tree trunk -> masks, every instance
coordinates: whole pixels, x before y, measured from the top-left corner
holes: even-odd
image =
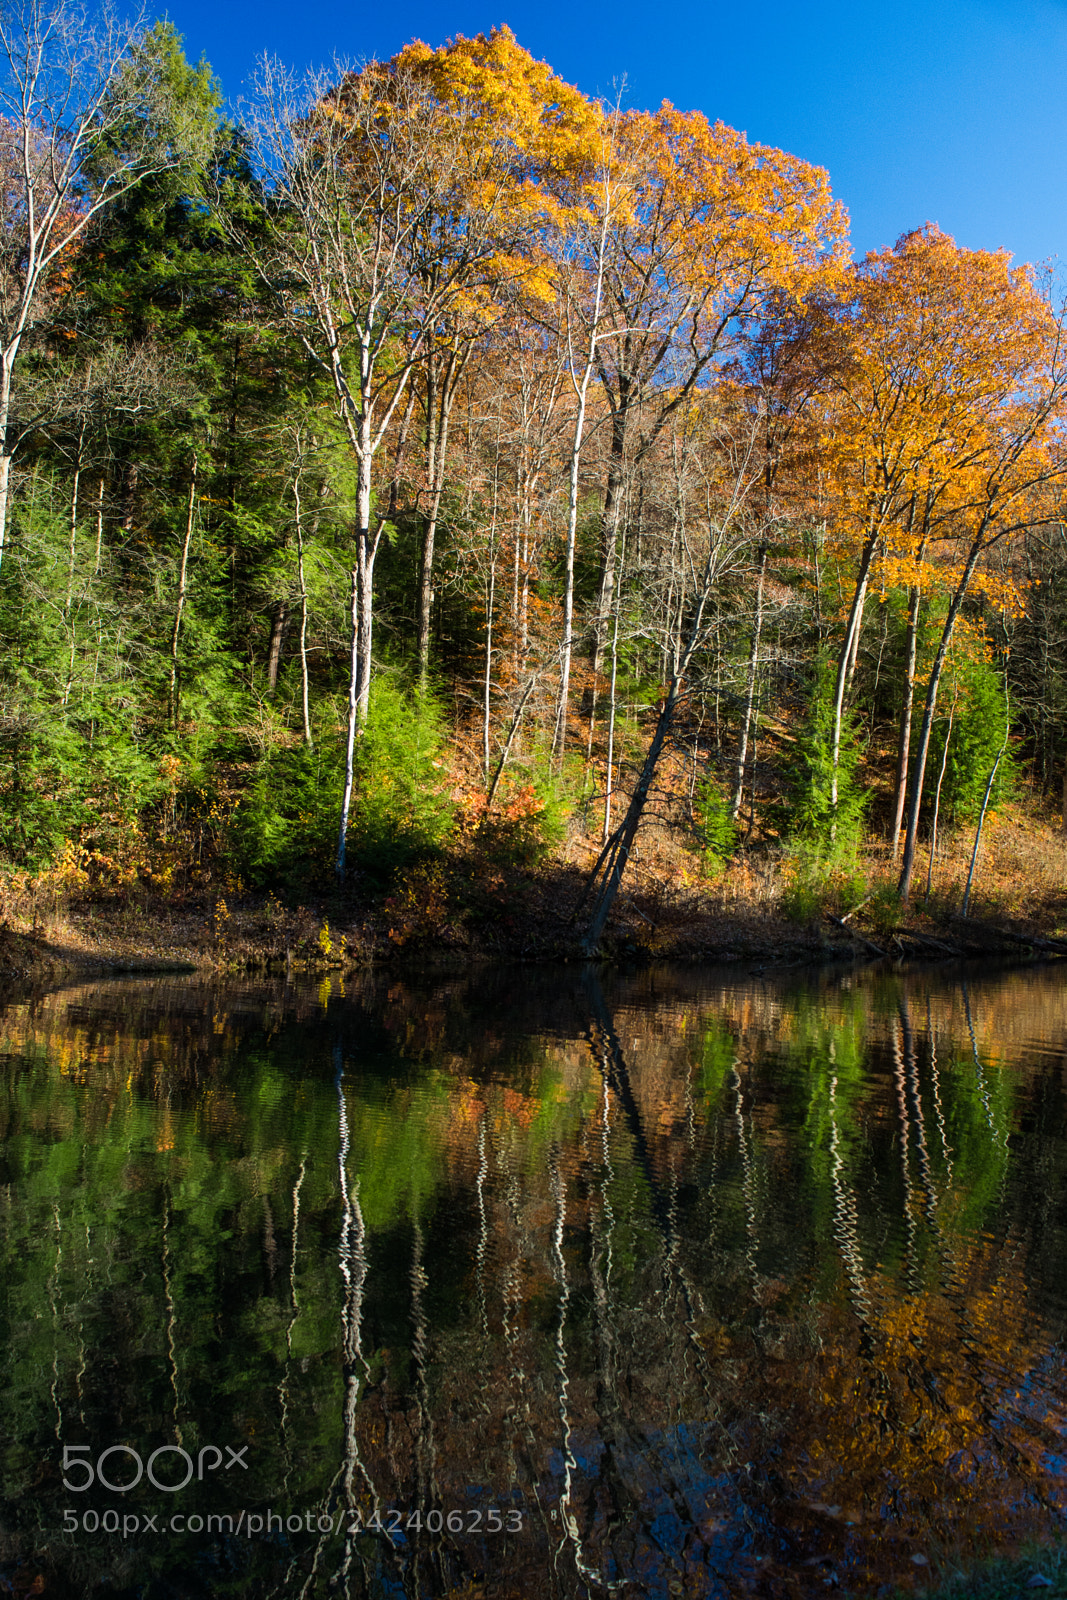
[[[72,607],[75,575],[77,530],[79,507],[79,494],[83,457],[85,433],[84,421],[80,429],[76,450],[71,494],[69,530],[68,575],[66,604],[65,608],[69,616]]]
[[[186,528],[183,542],[180,568],[178,594],[171,642],[170,717],[176,732],[179,724],[179,704],[180,694],[178,660],[178,647],[187,589],[187,568],[193,528],[197,479],[197,457],[195,452],[192,457]]]
[[[929,901],[932,883],[932,870],[937,843],[940,797],[947,761],[956,704],[955,696],[949,719],[935,793],[926,885],[925,900]]]
[[[862,550],[853,599],[838,661],[835,685],[832,731],[831,772],[831,796],[832,832],[836,832],[836,815],[838,803],[840,752],[844,702],[854,644],[865,599],[868,577],[880,536],[880,527],[870,534]]]
[[[343,885],[345,876],[347,830],[353,785],[355,740],[359,720],[359,696],[360,598],[361,592],[360,571],[358,563],[352,569],[350,598],[351,642],[345,768],[335,872],[339,885]]]
[[[359,519],[356,546],[356,561],[352,574],[351,601],[351,641],[345,773],[335,871],[339,885],[344,883],[346,839],[353,783],[355,738],[358,731],[366,722],[369,711],[373,634],[373,571],[384,523],[380,523],[372,539],[370,528],[372,454],[369,447],[369,423],[365,417],[362,431],[366,442],[359,458],[359,478],[357,490]]]
[[[559,698],[555,734],[553,743],[560,768],[562,767],[565,743],[570,670],[573,642],[574,571],[580,460],[583,440],[588,386],[592,370],[592,341],[590,354],[580,386],[576,385],[578,400],[571,453],[569,481],[568,518],[565,560],[565,582],[562,651]]]
[[[432,494],[430,510],[425,527],[420,566],[419,597],[417,628],[417,646],[418,668],[420,683],[425,685],[429,668],[429,655],[433,594],[433,569],[437,524],[443,485],[439,486]]]
[[[102,473],[98,479],[96,521],[96,540],[94,562],[94,577],[99,575],[101,567],[104,518],[104,501],[105,479]]]
[[[762,622],[765,577],[768,549],[764,544],[760,552],[756,604],[756,613],[751,642],[746,687],[746,694],[730,813],[731,820],[736,821],[741,805],[748,744],[753,712]]]
[[[602,566],[596,608],[593,667],[594,674],[599,672],[608,618],[612,617],[616,566],[616,550],[622,517],[625,476],[624,460],[628,409],[624,398],[613,414],[611,447],[602,519],[601,554]]]
[[[18,341],[0,354],[0,563],[6,548],[6,532],[8,520],[11,472],[15,443],[11,436],[12,367],[17,355]]]
[[[282,600],[276,604],[271,622],[271,630],[268,648],[267,670],[268,692],[273,695],[276,690],[284,635],[288,618],[288,607],[286,601]]]
[[[902,705],[899,735],[893,827],[891,839],[892,861],[897,860],[906,797],[908,764],[916,666],[918,625],[921,598],[918,586],[910,588],[905,653],[904,697]]]
[[[931,671],[919,741],[911,781],[911,797],[898,892],[901,903],[907,904],[910,896],[925,770],[940,680],[955,624],[980,555],[985,547],[983,528],[973,541],[964,569],[951,602]]]
[[[611,207],[610,192],[605,182],[605,198],[600,230],[594,299],[589,324],[585,363],[580,382],[576,378],[571,355],[570,378],[578,404],[571,450],[565,571],[564,623],[559,704],[554,745],[560,769],[563,763],[566,731],[570,668],[573,645],[573,591],[579,475],[589,385],[595,368],[604,281],[606,244]],[[568,319],[567,341],[570,352],[570,328]]]
[[[383,523],[372,540],[370,525],[372,455],[369,436],[369,423],[365,420],[363,428],[365,439],[359,462],[358,485],[357,491],[359,523],[357,534],[358,633],[353,660],[353,671],[357,719],[362,727],[368,716],[372,660],[373,628],[373,571]]]
[[[430,506],[425,529],[420,567],[417,642],[418,665],[420,682],[425,685],[428,671],[433,591],[433,568],[437,526],[444,487],[451,408],[458,380],[466,364],[456,351],[452,351],[438,385],[435,380],[434,364],[431,357],[427,391],[427,474],[430,497]]]
[[[491,553],[491,560],[486,609],[486,639],[483,693],[483,761],[484,781],[488,784],[489,778],[490,756],[491,667],[492,663],[493,619],[495,596],[496,556],[494,547]]]
[[[301,605],[300,647],[303,738],[309,749],[313,748],[313,743],[309,712],[309,688],[306,640],[308,616],[307,594],[303,556],[304,552],[302,518],[298,471],[294,481],[295,522],[297,538],[297,566]]]
[[[625,529],[618,553],[618,558],[620,573],[618,581],[613,584],[613,618],[609,699],[609,718],[608,722],[606,779],[602,844],[609,840],[613,791],[614,738],[617,701],[617,682],[618,644],[622,589],[622,570],[625,559]]]
[[[850,692],[858,661],[858,654],[862,633],[864,611],[869,579],[869,574],[864,580],[859,599],[859,604],[849,660],[846,683],[846,692]]]

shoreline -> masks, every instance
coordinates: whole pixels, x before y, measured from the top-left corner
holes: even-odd
[[[91,978],[165,974],[240,978],[300,975],[311,980],[381,969],[407,973],[459,973],[494,964],[578,964],[592,959],[610,965],[706,963],[782,971],[802,966],[941,965],[978,959],[1041,964],[1067,959],[1067,941],[1039,920],[999,915],[937,917],[913,909],[894,926],[864,915],[865,906],[840,915],[823,909],[801,922],[765,905],[741,902],[727,907],[712,893],[688,890],[649,904],[649,896],[625,894],[595,958],[582,952],[580,924],[567,906],[578,907],[583,878],[573,869],[558,868],[517,883],[498,904],[470,908],[414,879],[383,900],[360,906],[347,897],[323,895],[297,907],[283,907],[273,894],[243,891],[171,898],[149,892],[122,896],[99,895],[34,913],[22,926],[9,914],[0,926],[0,984],[52,988]]]

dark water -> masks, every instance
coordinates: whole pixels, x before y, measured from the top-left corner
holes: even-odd
[[[305,991],[158,981],[84,987],[0,1013],[0,1249],[2,1257],[0,1592],[55,1595],[192,1596],[697,1596],[873,1593],[884,1583],[924,1584],[957,1559],[1059,1532],[1067,1509],[1067,992],[1061,972],[766,980],[711,969],[607,978],[570,970],[505,972],[426,987],[395,981]]]

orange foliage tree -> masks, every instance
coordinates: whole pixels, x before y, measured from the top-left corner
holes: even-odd
[[[1060,324],[1026,268],[1012,269],[1007,254],[964,250],[932,224],[903,236],[892,250],[868,253],[847,289],[826,305],[827,386],[823,451],[835,492],[831,536],[839,555],[854,562],[854,584],[838,656],[834,690],[832,807],[837,804],[837,776],[844,702],[870,580],[877,560],[892,577],[915,588],[930,545],[945,551],[936,576],[952,598],[932,669],[911,782],[911,800],[900,887],[904,899],[909,891],[921,794],[938,685],[954,626],[982,557],[994,545],[1044,514],[1034,498],[1067,468],[1055,445],[1058,415],[1067,391]]]

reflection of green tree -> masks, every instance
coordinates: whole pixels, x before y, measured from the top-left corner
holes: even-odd
[[[798,1249],[813,1253],[819,1294],[831,1294],[840,1269],[833,1240],[840,1229],[841,1185],[854,1197],[860,1255],[895,1272],[904,1255],[907,1231],[896,1096],[886,1088],[885,1026],[895,1027],[902,999],[898,984],[890,983],[843,993],[800,992],[789,996],[774,1043],[739,1044],[728,1016],[716,1015],[704,1023],[694,1062],[694,1091],[703,1102],[709,1125],[727,1127],[732,1112],[729,1091],[734,1062],[743,1057],[746,1150],[739,1150],[735,1131],[720,1154],[713,1199],[717,1235],[731,1252],[744,1248],[744,1161],[749,1162],[749,1192],[764,1195],[775,1185],[787,1188],[791,1205],[788,1230],[772,1205],[761,1224],[756,1258],[768,1273],[781,1273]],[[928,1034],[916,1028],[913,1039],[919,1107],[909,1104],[908,1138],[913,1210],[935,1204],[939,1230],[978,1231],[997,1210],[1005,1179],[1014,1082],[1011,1072],[978,1058],[976,1049],[943,1055],[934,1085]],[[939,1271],[927,1224],[919,1232],[914,1270]],[[927,1198],[919,1181],[917,1112],[920,1117],[934,1195]]]
[[[257,1394],[261,1439],[275,1435],[274,1397],[286,1351],[282,1272],[274,1295],[264,1268],[264,1236],[283,1215],[294,1179],[293,1146],[326,1152],[331,1136],[329,1096],[315,1083],[294,1087],[285,1073],[260,1066],[244,1082],[243,1115],[217,1123],[217,1092],[209,1087],[194,1105],[125,1088],[111,1092],[102,1118],[99,1090],[54,1073],[44,1061],[8,1059],[8,1164],[21,1204],[6,1213],[0,1249],[6,1286],[7,1356],[4,1390],[11,1418],[8,1437],[29,1474],[57,1456],[57,1435],[67,1442],[114,1441],[116,1390],[123,1392],[122,1437],[139,1445],[161,1443],[184,1424],[183,1439],[204,1443],[189,1418],[199,1416],[216,1443],[220,1433],[237,1443],[257,1427],[244,1405],[248,1392]],[[294,1352],[316,1356],[336,1346],[333,1269],[327,1255],[313,1247],[295,1271],[305,1309],[294,1330]],[[311,1161],[302,1199],[311,1232],[322,1241],[336,1198],[328,1159]],[[300,1418],[315,1424],[315,1394],[331,1377],[321,1366],[312,1367]],[[266,1492],[277,1465],[256,1449],[259,1486]]]
[[[803,1191],[811,1219],[812,1236],[820,1243],[821,1279],[825,1282],[840,1271],[830,1246],[835,1230],[840,1233],[840,1198],[835,1189],[835,1167],[837,1188],[851,1189],[855,1184],[863,1139],[862,1110],[868,1087],[868,1020],[862,996],[853,994],[831,1012],[805,998],[796,1005],[790,1018],[790,1035],[778,1051],[792,1065],[798,1081],[806,1081],[806,1100],[800,1125],[804,1162]]]
[[[369,1235],[393,1227],[401,1217],[421,1218],[430,1208],[447,1175],[447,1137],[451,1099],[449,1080],[431,1071],[419,1081],[372,1100],[361,1097],[357,1086],[346,1086],[351,1136],[350,1176],[359,1183],[360,1204]]]
[[[715,1018],[705,1025],[701,1034],[693,1085],[694,1097],[703,1102],[709,1111],[716,1106],[737,1057],[737,1045],[736,1038],[723,1019]]]
[[[200,1443],[190,1416],[210,1417],[209,1432],[236,1440],[255,1430],[263,1492],[280,1479],[276,1393],[291,1345],[289,1427],[305,1434],[279,1444],[302,1463],[289,1481],[295,1493],[331,1452],[339,1329],[335,1092],[326,1074],[284,1035],[272,1045],[239,1051],[229,1042],[199,1076],[147,1067],[137,1076],[100,1067],[60,1074],[42,1050],[5,1058],[6,1175],[20,1203],[6,1209],[0,1234],[0,1268],[4,1275],[6,1463],[9,1492],[26,1492],[43,1458],[55,1458],[57,1428],[67,1442],[113,1438],[116,1384],[131,1385],[122,1436],[135,1443],[160,1443],[182,1425],[185,1442]],[[345,1079],[351,1131],[350,1176],[357,1181],[370,1246],[415,1219],[426,1220],[453,1179],[449,1138],[463,1097],[455,1079],[441,1069],[407,1067],[394,1080],[349,1072]],[[543,1050],[522,1076],[530,1116],[507,1127],[517,1166],[530,1176],[541,1172],[550,1146],[571,1146],[597,1092],[593,1080],[574,1093],[558,1061]],[[293,1272],[298,1314],[291,1309],[288,1247],[294,1190],[302,1152],[307,1153],[300,1203],[302,1248]],[[403,1276],[388,1250],[374,1259],[378,1272]],[[459,1316],[463,1303],[456,1284],[452,1313]]]
[[[951,1153],[952,1183],[946,1189],[941,1211],[946,1227],[976,1234],[998,1210],[1008,1166],[1009,1149],[1008,1138],[1014,1120],[1015,1076],[1004,1064],[976,1061],[975,1055],[961,1050],[945,1056],[940,1066],[946,1132]],[[944,1151],[939,1153],[940,1172],[946,1172]]]

